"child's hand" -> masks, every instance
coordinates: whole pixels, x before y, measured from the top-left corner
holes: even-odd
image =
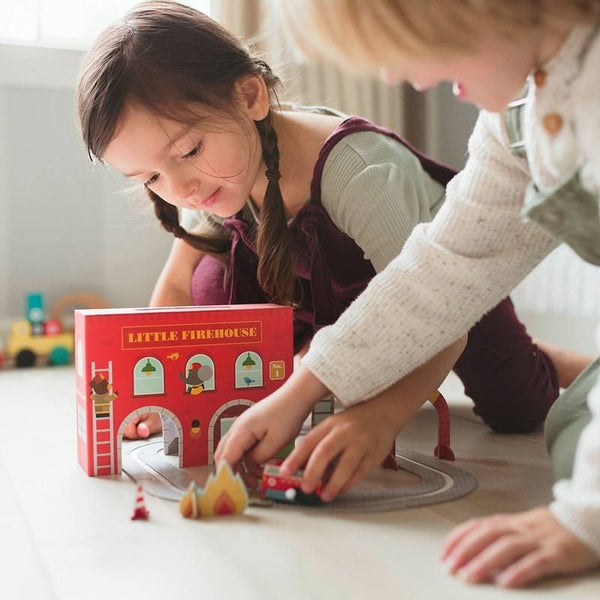
[[[162,421],[160,415],[157,413],[144,413],[140,416],[135,418],[130,422],[129,422],[124,431],[124,437],[128,439],[144,439],[154,434],[160,433],[162,429]]]
[[[330,501],[356,483],[373,467],[382,462],[391,449],[395,438],[405,425],[443,380],[464,348],[467,337],[460,339],[387,389],[366,402],[355,405],[325,420],[309,433],[282,465],[282,474],[291,474],[306,463],[302,486],[303,493],[312,493],[327,471],[329,476],[320,497],[325,501]]]
[[[299,445],[284,462],[281,467],[282,475],[293,473],[307,463],[301,487],[303,492],[311,494],[322,479],[331,464],[331,472],[321,494],[321,499],[325,501],[333,500],[337,495],[347,490],[364,477],[369,470],[383,461],[390,451],[398,431],[392,420],[388,418],[387,412],[374,399],[351,407],[326,419],[308,433]],[[332,462],[337,458],[337,463]]]
[[[272,395],[248,409],[237,418],[230,429],[221,440],[215,453],[215,460],[217,464],[226,461],[236,470],[241,462],[247,472],[242,471],[242,475],[251,486],[255,484],[255,478],[260,478],[262,470],[261,465],[274,457],[276,453],[299,433],[306,414],[293,411],[288,399]]]
[[[455,528],[446,539],[441,557],[451,574],[456,574],[467,582],[472,583],[492,581],[504,587],[513,588],[525,586],[546,577],[584,571],[600,564],[600,557],[562,526],[546,506],[523,513],[496,515],[487,518],[471,520]]]
[[[260,477],[262,473],[261,465],[269,460],[298,434],[304,421],[315,403],[327,394],[327,390],[316,377],[301,365],[285,384],[265,399],[248,409],[237,418],[231,428],[221,440],[215,453],[216,464],[226,461],[237,471],[242,460],[246,469],[255,477]]]

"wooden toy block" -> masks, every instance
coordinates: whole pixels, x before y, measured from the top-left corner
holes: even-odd
[[[180,510],[182,515],[187,518],[197,518],[217,516],[234,515],[242,513],[249,504],[249,495],[240,474],[234,474],[229,464],[224,461],[215,474],[211,474],[203,489],[199,487],[193,481],[190,485],[187,492],[180,502]]]

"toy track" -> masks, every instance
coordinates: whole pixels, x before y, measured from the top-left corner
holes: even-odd
[[[376,512],[428,505],[451,501],[466,495],[478,487],[475,478],[468,473],[441,460],[404,448],[398,448],[396,454],[399,471],[377,470],[347,493],[333,502],[318,506],[315,510],[359,512]],[[123,448],[123,470],[136,481],[143,484],[146,491],[155,496],[169,500],[179,501],[193,479],[202,486],[211,471],[211,467],[200,467],[182,470],[175,466],[164,456],[161,437],[153,440],[133,444],[129,441],[127,449]]]

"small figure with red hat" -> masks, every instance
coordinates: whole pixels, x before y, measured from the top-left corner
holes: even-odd
[[[204,389],[204,382],[211,378],[213,375],[213,371],[211,367],[197,362],[191,364],[186,376],[184,373],[180,373],[180,377],[186,384],[189,388],[189,393],[193,395],[199,395]]]

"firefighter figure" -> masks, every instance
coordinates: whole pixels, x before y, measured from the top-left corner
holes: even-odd
[[[117,392],[111,393],[112,386],[106,378],[101,374],[96,374],[89,384],[92,389],[91,398],[94,404],[95,414],[97,418],[108,417],[110,413],[110,405],[118,396]]]

